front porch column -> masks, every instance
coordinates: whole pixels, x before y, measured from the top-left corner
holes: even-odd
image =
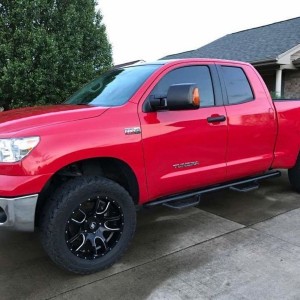
[[[278,70],[276,70],[276,83],[275,90],[276,96],[280,97],[281,96],[282,88],[282,70],[280,69]]]

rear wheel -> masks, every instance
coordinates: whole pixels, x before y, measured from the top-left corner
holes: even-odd
[[[93,273],[106,268],[110,266],[119,259],[128,247],[135,231],[136,219],[136,211],[132,199],[126,190],[118,184],[108,179],[100,177],[80,177],[71,180],[64,185],[53,195],[52,200],[45,208],[41,226],[41,239],[43,247],[53,261],[63,268],[74,273],[83,274]]]
[[[300,192],[300,156],[298,156],[298,158],[294,167],[288,170],[288,175],[290,183],[294,189],[298,192]]]

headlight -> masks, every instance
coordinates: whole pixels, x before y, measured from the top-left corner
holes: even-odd
[[[22,159],[31,152],[32,149],[36,147],[40,140],[40,138],[38,137],[28,137],[24,138],[18,138],[4,139],[0,139],[0,162],[16,162],[21,160]]]

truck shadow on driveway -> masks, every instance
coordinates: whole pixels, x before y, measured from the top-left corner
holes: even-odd
[[[259,189],[248,193],[237,192],[229,190],[220,191],[203,196],[199,205],[198,208],[241,224],[247,226],[252,225],[297,208],[300,208],[300,195],[292,190],[288,180],[287,172],[283,171],[281,177],[273,179],[262,181]]]

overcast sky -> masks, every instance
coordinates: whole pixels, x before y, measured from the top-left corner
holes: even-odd
[[[266,0],[253,0],[249,1],[237,0],[201,0],[124,0],[99,0],[99,7],[103,15],[103,21],[106,26],[109,39],[113,47],[113,56],[115,64],[141,59],[149,61],[158,59],[166,55],[196,49],[227,34],[300,16],[299,3],[295,0],[276,1]]]

